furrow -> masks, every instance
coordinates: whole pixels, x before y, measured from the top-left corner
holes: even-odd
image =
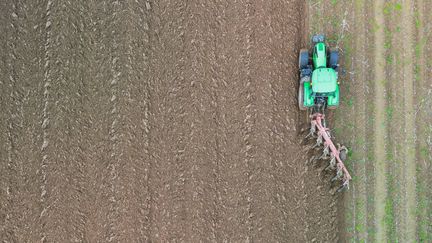
[[[121,74],[122,64],[124,60],[120,60],[120,54],[123,53],[124,37],[122,22],[124,14],[124,5],[118,2],[108,1],[89,2],[89,11],[91,18],[87,24],[91,30],[88,36],[90,42],[88,51],[89,67],[87,90],[90,95],[87,99],[86,111],[89,115],[88,120],[88,131],[87,139],[88,145],[86,157],[88,161],[87,169],[90,176],[88,180],[89,199],[92,203],[88,207],[89,213],[86,226],[86,240],[91,242],[96,241],[102,241],[106,242],[119,240],[121,233],[117,231],[116,224],[119,214],[119,200],[120,196],[118,192],[120,178],[118,172],[121,151],[118,146],[119,140],[122,136],[120,129],[121,123],[119,111],[119,102],[122,86],[124,78]]]
[[[48,2],[46,9],[46,21],[45,67],[43,91],[44,96],[41,126],[43,131],[42,154],[42,179],[44,183],[41,194],[42,202],[47,204],[40,215],[46,220],[42,238],[48,241],[60,241],[63,236],[79,242],[84,239],[86,213],[82,208],[81,202],[86,201],[84,192],[86,185],[85,179],[86,173],[83,148],[78,145],[82,143],[82,127],[85,122],[81,116],[84,106],[81,91],[84,86],[83,80],[86,75],[82,72],[75,70],[81,70],[81,63],[85,61],[84,55],[86,51],[80,44],[84,36],[82,12],[87,12],[84,5],[72,5],[68,3],[58,4]],[[67,20],[62,17],[65,13],[70,13]],[[66,46],[77,46],[71,49]]]
[[[173,33],[171,38],[176,41],[178,45],[175,54],[177,60],[172,65],[172,76],[176,78],[168,85],[170,99],[167,103],[172,113],[173,124],[172,135],[176,139],[176,143],[171,145],[174,157],[172,170],[173,184],[172,186],[171,197],[175,199],[172,214],[173,217],[178,218],[177,224],[181,224],[188,219],[187,213],[194,210],[187,205],[197,208],[199,208],[191,203],[191,197],[193,194],[190,183],[188,186],[189,176],[188,171],[193,170],[194,161],[198,162],[200,159],[191,159],[190,153],[195,150],[195,144],[193,144],[198,142],[194,139],[195,134],[191,127],[192,120],[191,116],[197,116],[189,103],[189,99],[193,91],[188,89],[188,63],[190,59],[187,49],[188,38],[187,31],[187,27],[189,23],[187,17],[192,4],[184,2],[179,2],[171,7],[176,13],[173,17],[173,24],[177,30]],[[185,225],[182,226],[174,225],[172,229],[173,235],[169,238],[176,238],[182,241],[194,241],[194,235],[199,236],[199,239],[206,241],[203,236],[203,232],[209,232],[198,227],[204,227],[205,217],[202,212],[199,212],[198,217],[201,224],[197,224],[192,220],[188,221],[192,229]],[[205,186],[205,182],[200,181],[198,185]],[[204,139],[197,139],[203,143]],[[200,202],[200,208],[204,202]],[[196,229],[199,234],[194,233]],[[169,76],[168,79],[173,79]]]
[[[41,191],[40,198],[43,207],[40,215],[40,219],[42,227],[42,231],[39,240],[43,242],[47,240],[47,231],[46,227],[47,223],[47,210],[49,210],[49,205],[47,191],[48,191],[47,184],[47,177],[49,160],[47,150],[48,145],[49,147],[49,132],[48,125],[50,121],[50,101],[51,97],[50,88],[52,81],[51,75],[52,57],[52,49],[53,35],[51,29],[53,19],[52,16],[52,1],[48,0],[46,6],[46,12],[45,16],[46,22],[44,27],[45,29],[45,53],[43,61],[44,61],[43,94],[43,105],[41,126],[42,132],[41,157],[41,167],[39,171],[40,172],[42,184],[40,190]]]
[[[195,67],[203,67],[199,73],[190,76],[192,70],[187,70],[189,78],[194,84],[190,92],[197,103],[193,103],[192,109],[188,113],[188,118],[197,127],[190,138],[193,149],[188,150],[185,159],[193,163],[191,172],[192,182],[188,187],[188,195],[192,190],[201,196],[192,199],[191,202],[186,201],[187,204],[192,203],[191,214],[195,215],[192,221],[192,236],[188,237],[189,241],[216,241],[216,224],[215,219],[217,215],[215,202],[217,182],[215,178],[215,172],[217,169],[217,145],[215,139],[217,135],[217,126],[213,126],[216,118],[215,113],[218,108],[218,104],[214,97],[215,93],[215,68],[217,67],[215,51],[216,45],[216,34],[218,34],[218,27],[216,23],[216,9],[217,5],[213,3],[190,4],[190,13],[193,17],[190,22],[187,22],[188,29],[194,29],[198,30],[192,45],[187,45],[186,53],[192,48],[196,49],[195,55],[190,55],[190,58],[196,60]],[[188,33],[185,43],[189,43],[188,39],[193,37],[192,33]]]
[[[305,160],[307,160],[303,154],[298,152],[302,149],[299,144],[297,119],[299,115],[296,104],[297,94],[296,88],[298,84],[297,67],[297,53],[293,50],[298,50],[302,44],[306,30],[303,29],[306,21],[301,19],[307,7],[305,2],[297,1],[277,1],[270,4],[265,11],[275,13],[269,17],[270,26],[259,36],[273,36],[268,41],[265,37],[262,42],[268,42],[270,55],[265,63],[272,63],[271,73],[263,78],[268,85],[268,95],[271,100],[269,113],[264,115],[267,125],[266,130],[269,135],[269,144],[268,159],[271,163],[270,172],[270,184],[274,185],[270,202],[274,208],[274,215],[268,214],[276,224],[270,231],[276,241],[285,241],[289,239],[293,241],[303,241],[305,226],[303,221],[305,215],[300,209],[305,206],[302,199],[304,187],[304,180],[305,174],[301,174]],[[292,235],[290,230],[294,230],[298,234]],[[265,70],[257,70],[264,74]]]
[[[149,88],[149,76],[150,72],[149,67],[150,43],[149,37],[150,25],[150,9],[146,9],[149,4],[131,1],[127,1],[127,17],[125,20],[127,32],[127,46],[125,47],[127,55],[127,60],[125,67],[127,74],[125,93],[127,98],[121,110],[127,125],[123,128],[126,134],[122,145],[125,152],[122,153],[123,173],[122,178],[122,187],[125,194],[123,205],[130,205],[124,209],[120,222],[119,231],[123,233],[120,239],[122,241],[130,240],[139,242],[144,241],[150,241],[150,236],[149,234],[151,223],[149,215],[150,199],[150,182],[149,178],[151,157],[150,156],[150,135],[149,112],[151,104],[151,99]]]
[[[123,124],[122,102],[124,102],[125,87],[127,84],[127,76],[124,64],[127,60],[125,60],[124,53],[126,51],[125,44],[127,36],[120,30],[125,29],[122,24],[125,19],[125,14],[126,2],[121,3],[117,2],[109,2],[110,6],[109,10],[113,15],[109,20],[108,30],[111,30],[111,39],[108,43],[107,50],[110,54],[109,63],[109,74],[106,81],[109,85],[109,100],[105,100],[109,104],[110,112],[108,116],[109,128],[107,136],[109,140],[109,146],[108,159],[106,167],[107,173],[107,182],[105,186],[107,187],[107,198],[109,202],[109,206],[107,214],[108,226],[107,232],[104,239],[108,242],[115,242],[121,240],[122,232],[118,227],[121,223],[121,215],[120,211],[126,211],[122,207],[127,202],[122,202],[124,195],[124,191],[121,187],[122,177],[122,160],[126,159],[121,157],[124,153],[124,149],[122,146],[123,139],[125,138],[125,132],[122,128]]]
[[[247,56],[248,20],[247,15],[248,9],[242,7],[244,3],[221,2],[217,18],[220,33],[216,37],[217,61],[220,67],[215,74],[217,82],[217,103],[219,115],[215,122],[220,126],[217,132],[216,137],[220,151],[219,157],[216,157],[220,174],[220,183],[215,185],[220,186],[220,196],[218,200],[222,202],[218,214],[220,221],[219,227],[220,237],[217,241],[245,241],[248,235],[251,219],[249,215],[250,194],[247,185],[248,177],[244,159],[245,142],[244,119],[246,115],[247,97],[247,92],[245,88],[247,81]],[[244,68],[238,69],[238,65]]]
[[[215,212],[214,219],[214,230],[213,241],[219,241],[223,242],[228,240],[228,233],[225,229],[227,221],[227,206],[229,200],[227,194],[227,180],[226,176],[230,171],[227,159],[229,155],[227,152],[228,146],[228,138],[229,128],[227,122],[227,100],[229,96],[227,71],[225,67],[227,56],[227,51],[224,43],[229,37],[228,35],[222,36],[228,25],[235,24],[226,20],[230,17],[228,12],[223,10],[227,9],[227,3],[219,3],[214,14],[217,32],[214,37],[215,41],[214,55],[215,57],[215,67],[212,74],[212,82],[213,116],[213,126],[215,126],[214,147],[215,145],[215,159],[214,176],[215,184],[214,207]]]
[[[162,143],[160,136],[164,131],[162,125],[163,112],[165,109],[163,101],[160,96],[162,88],[161,81],[163,70],[158,66],[161,58],[160,55],[164,52],[161,48],[163,41],[159,34],[161,27],[161,22],[160,9],[160,3],[156,1],[145,1],[146,9],[149,13],[149,56],[149,77],[148,81],[149,93],[152,100],[152,104],[149,108],[149,117],[148,126],[152,129],[148,131],[150,137],[149,146],[150,162],[148,174],[148,200],[149,204],[148,213],[149,228],[146,235],[149,241],[167,241],[166,236],[157,234],[164,225],[162,211],[162,207],[164,207],[164,191],[161,184],[163,175],[161,169],[161,165],[159,162],[165,159],[163,153],[166,148]]]
[[[225,164],[224,156],[222,150],[226,140],[226,134],[222,126],[223,122],[221,107],[221,100],[224,99],[224,94],[220,91],[226,88],[222,77],[221,56],[222,51],[220,47],[222,40],[222,25],[224,24],[225,14],[222,10],[223,5],[215,4],[210,5],[214,10],[212,14],[212,20],[214,23],[214,29],[211,33],[212,47],[211,64],[213,67],[210,72],[209,83],[210,88],[209,95],[211,99],[210,103],[211,115],[210,126],[214,127],[214,132],[212,144],[214,156],[214,159],[212,167],[212,176],[213,184],[211,200],[212,204],[211,226],[210,224],[211,232],[209,238],[210,241],[216,242],[222,240],[221,223],[221,214],[223,214],[222,190],[221,169]]]
[[[194,237],[198,237],[196,225],[196,219],[203,216],[198,214],[201,204],[198,195],[202,195],[202,183],[197,183],[199,173],[194,172],[199,168],[198,163],[194,164],[197,159],[193,157],[196,150],[197,138],[194,134],[194,128],[200,125],[192,116],[193,108],[200,107],[196,92],[191,92],[195,85],[200,85],[187,67],[196,67],[196,60],[190,58],[192,51],[187,52],[188,45],[193,43],[186,34],[188,24],[186,16],[192,17],[192,10],[188,3],[182,2],[154,2],[146,4],[146,9],[151,10],[150,27],[150,34],[151,52],[149,68],[150,74],[149,91],[150,89],[151,103],[149,121],[151,141],[150,146],[152,159],[151,164],[151,173],[149,178],[151,185],[151,204],[150,208],[151,224],[150,240],[159,241],[171,241],[175,239],[182,241],[193,241]]]
[[[254,229],[252,220],[254,215],[252,210],[254,202],[252,196],[251,180],[253,171],[251,165],[254,161],[253,155],[254,151],[253,142],[251,136],[253,123],[255,119],[254,115],[256,111],[254,104],[255,97],[253,96],[251,71],[251,56],[252,48],[254,44],[252,24],[253,19],[252,12],[254,7],[251,1],[249,0],[245,2],[246,20],[245,18],[246,24],[245,29],[246,35],[246,53],[245,58],[246,80],[245,87],[246,97],[245,116],[243,121],[244,125],[242,133],[243,133],[243,160],[245,173],[247,177],[245,186],[246,200],[246,209],[247,213],[245,222],[247,229],[246,242],[254,242],[253,233]]]
[[[150,75],[151,71],[152,45],[150,37],[153,26],[151,22],[152,4],[150,1],[145,1],[143,6],[137,8],[140,10],[138,14],[145,17],[141,24],[144,27],[144,31],[142,41],[143,51],[142,62],[144,63],[145,67],[143,74],[140,78],[147,76],[144,80],[142,87],[144,93],[145,99],[141,106],[144,114],[143,121],[141,126],[143,130],[144,140],[143,144],[144,152],[144,160],[147,160],[146,166],[143,173],[144,177],[142,181],[138,179],[138,185],[140,189],[143,182],[146,185],[144,198],[141,204],[141,208],[140,212],[143,212],[143,217],[140,221],[140,232],[143,236],[143,241],[151,241],[153,218],[152,219],[153,199],[153,193],[151,186],[152,182],[153,168],[152,164],[153,162],[151,147],[152,139],[152,135],[151,131],[153,130],[150,124],[150,117],[152,114],[153,103],[152,102],[151,83],[151,79]]]
[[[8,48],[5,53],[8,56],[4,59],[6,79],[3,79],[7,86],[4,90],[10,92],[3,97],[8,97],[8,102],[3,105],[8,116],[5,120],[8,131],[4,134],[9,136],[9,149],[9,153],[4,153],[8,158],[11,170],[7,174],[11,176],[8,184],[5,188],[11,202],[7,218],[11,220],[7,226],[12,230],[8,233],[17,242],[38,240],[41,229],[38,219],[40,211],[40,185],[38,181],[28,180],[29,177],[34,178],[35,173],[40,167],[40,141],[41,133],[40,126],[41,104],[40,82],[42,78],[40,60],[42,52],[40,45],[43,40],[43,36],[39,31],[39,25],[43,25],[40,10],[31,3],[27,5],[17,1],[4,10],[8,11],[4,14],[9,17],[11,24],[7,26],[6,35],[10,41],[5,42]],[[32,231],[24,230],[33,227]],[[30,206],[31,210],[26,211]]]
[[[66,48],[58,50],[62,64],[59,71],[57,68],[53,68],[56,72],[63,73],[58,80],[60,81],[59,90],[57,97],[62,97],[57,103],[57,108],[63,111],[57,113],[58,122],[54,120],[53,129],[55,124],[59,125],[59,130],[64,132],[57,132],[60,141],[56,142],[58,146],[59,158],[55,161],[64,163],[66,185],[62,188],[59,196],[65,203],[59,207],[59,214],[66,218],[65,222],[64,231],[60,233],[56,230],[55,234],[63,234],[68,236],[72,241],[84,241],[88,214],[88,194],[91,193],[88,189],[88,161],[86,157],[87,151],[86,141],[88,132],[88,117],[86,111],[88,93],[86,89],[89,73],[86,68],[90,64],[87,60],[89,51],[87,39],[88,35],[86,24],[88,20],[85,13],[89,13],[89,7],[87,3],[77,4],[67,3],[62,8],[62,12],[70,13],[67,24],[62,29],[59,35],[69,36],[68,40],[60,44],[63,46],[76,46],[72,49]],[[61,158],[59,155],[63,152],[65,153]],[[61,236],[55,235],[60,238],[54,240],[61,240]]]
[[[1,155],[1,165],[0,169],[6,173],[1,178],[1,190],[0,199],[3,203],[1,216],[3,221],[0,230],[0,237],[9,241],[18,241],[17,236],[13,229],[17,222],[15,222],[16,214],[14,209],[17,202],[15,200],[19,191],[17,180],[19,176],[18,165],[18,161],[16,161],[16,139],[14,133],[16,133],[16,118],[20,118],[14,103],[20,100],[16,95],[22,92],[16,92],[17,73],[16,75],[16,61],[17,57],[16,50],[18,35],[17,7],[16,4],[3,4],[3,8],[9,14],[2,16],[1,23],[8,23],[1,27],[2,32],[9,41],[5,40],[5,44],[2,48],[2,60],[3,60],[1,72],[1,86],[2,96],[1,103],[4,108],[1,119],[1,148],[3,152]]]

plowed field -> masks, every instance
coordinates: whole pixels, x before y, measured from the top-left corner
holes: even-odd
[[[78,1],[24,0],[0,2],[0,106],[0,239],[4,242],[311,242],[366,241],[389,242],[432,241],[431,183],[432,91],[429,42],[431,30],[430,8],[425,1],[308,0],[167,1]],[[337,139],[352,149],[347,163],[354,178],[350,190],[342,194],[335,194],[321,163],[311,163],[313,156],[301,133],[306,121],[305,114],[297,110],[298,67],[297,60],[299,49],[308,46],[310,36],[316,33],[326,33],[328,43],[341,49],[341,107],[330,115],[329,125]]]
[[[296,106],[298,81],[297,54],[304,41],[304,1],[277,1],[55,1],[38,0],[34,1],[1,1],[0,20],[1,35],[0,96],[2,109],[0,123],[0,207],[0,239],[5,242],[162,242],[170,241],[202,242],[267,242],[336,241],[338,236],[335,204],[336,200],[329,192],[330,185],[321,177],[318,169],[306,166],[309,157],[300,144],[299,127],[304,121]]]

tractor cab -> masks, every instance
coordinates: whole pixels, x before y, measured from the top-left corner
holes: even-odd
[[[314,99],[314,104],[318,105],[322,105],[326,104],[330,107],[336,103],[339,99],[339,89],[337,81],[337,74],[335,70],[331,68],[317,68],[312,73],[312,77],[311,82],[309,88],[311,87],[311,99]]]
[[[312,76],[312,89],[314,93],[319,93],[328,94],[333,93],[336,91],[337,87],[337,75],[334,69],[328,68],[321,68],[313,71]]]

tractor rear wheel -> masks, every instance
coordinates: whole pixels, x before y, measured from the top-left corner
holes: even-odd
[[[300,83],[299,88],[298,98],[298,102],[299,110],[303,111],[308,109],[304,106],[304,85],[301,81]]]
[[[302,49],[300,50],[299,59],[299,69],[302,69],[307,68],[307,67],[309,63],[309,54],[307,49]]]
[[[338,50],[336,48],[332,48],[330,49],[329,58],[329,67],[334,69],[337,70],[338,66],[339,57]]]

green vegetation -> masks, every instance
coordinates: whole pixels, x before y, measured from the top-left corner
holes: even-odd
[[[387,230],[388,240],[388,242],[396,242],[396,237],[395,232],[396,234],[395,227],[394,208],[393,202],[391,198],[387,197],[385,207],[385,216],[384,221],[383,221]]]
[[[387,118],[388,120],[392,120],[393,116],[394,109],[392,109],[394,108],[390,105],[386,107],[386,112]]]
[[[372,32],[374,33],[378,31],[381,27],[375,20],[371,20],[371,24],[370,22],[372,28],[371,29]]]
[[[428,232],[428,228],[430,224],[431,224],[427,218],[427,212],[429,208],[429,201],[425,194],[427,190],[425,183],[422,179],[418,179],[416,185],[416,192],[418,196],[419,194],[417,207],[416,209],[416,213],[418,220],[418,230],[419,238],[420,242],[430,242],[432,241],[432,237],[431,236]],[[421,166],[417,166],[417,173],[420,174],[423,170],[425,168],[421,168]]]
[[[424,146],[420,148],[420,158],[426,160],[427,158],[428,160],[430,156],[430,152],[428,148],[429,147]]]
[[[354,102],[354,98],[351,96],[348,101],[347,103],[348,107],[352,108],[351,107],[353,106]]]
[[[385,15],[388,15],[396,11],[396,12],[400,12],[402,9],[402,5],[398,2],[394,3],[390,2],[386,2],[384,5],[383,12]]]

